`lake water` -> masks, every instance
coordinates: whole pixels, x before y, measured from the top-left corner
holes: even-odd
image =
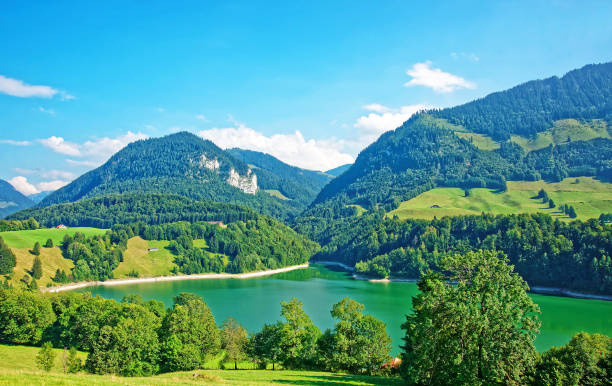
[[[305,310],[317,326],[322,330],[333,327],[334,322],[330,314],[332,305],[347,296],[365,305],[365,311],[384,321],[393,340],[393,353],[398,355],[403,331],[399,328],[405,319],[405,314],[411,312],[411,299],[417,292],[416,284],[399,282],[389,283],[377,283],[355,280],[347,273],[330,269],[313,263],[308,269],[298,270],[266,277],[247,279],[188,280],[124,285],[91,287],[81,291],[90,291],[94,294],[120,301],[127,294],[139,294],[146,300],[155,299],[163,302],[170,308],[174,296],[182,292],[190,292],[200,295],[210,307],[218,324],[231,315],[251,332],[258,331],[264,323],[271,323],[280,319],[280,302],[295,297],[303,302]],[[532,298],[541,308],[541,331],[536,341],[536,348],[541,351],[567,343],[573,334],[580,331],[603,333],[612,337],[612,302],[540,295],[533,294]]]

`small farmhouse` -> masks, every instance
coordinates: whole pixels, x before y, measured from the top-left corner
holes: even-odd
[[[56,226],[55,229],[59,229],[64,230],[62,229],[67,229],[67,227],[65,225],[61,224],[60,224]]]
[[[217,225],[223,228],[224,228],[228,227],[221,221],[207,221],[208,223],[213,225]]]
[[[434,208],[435,209],[440,208],[440,206],[436,204],[432,205],[428,208]]]
[[[149,247],[151,248],[147,248],[147,251],[151,252],[160,250],[156,247]]]

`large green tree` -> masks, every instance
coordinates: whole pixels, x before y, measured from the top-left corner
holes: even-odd
[[[305,368],[313,365],[316,355],[316,343],[321,334],[320,330],[316,327],[310,318],[303,310],[301,302],[294,297],[288,302],[281,302],[281,314],[286,320],[281,326],[281,341],[280,345],[282,350],[281,360],[285,368]]]
[[[537,355],[533,342],[539,330],[538,314],[539,309],[527,294],[528,287],[524,280],[515,272],[504,256],[492,251],[476,251],[461,255],[447,256],[442,259],[440,265],[442,272],[427,272],[418,283],[420,293],[412,300],[414,313],[407,316],[402,328],[406,330],[402,368],[402,375],[409,384],[468,384],[473,385],[496,384],[522,384],[525,376],[534,366]]]
[[[174,306],[165,316],[160,332],[162,366],[165,371],[178,371],[191,370],[197,368],[205,361],[207,356],[218,352],[220,345],[220,334],[210,309],[202,299],[194,294],[183,293],[176,297]]]
[[[44,371],[49,372],[53,368],[56,354],[51,343],[49,342],[44,342],[39,352],[36,357],[36,362],[38,367]]]
[[[35,256],[33,264],[31,271],[32,273],[32,277],[35,279],[40,279],[42,276],[43,271],[42,268],[42,262],[39,256]]]
[[[234,363],[234,369],[238,370],[237,363],[238,361],[246,358],[246,354],[248,341],[248,333],[234,318],[230,317],[222,324],[221,335],[221,341],[222,347],[226,352],[226,358]]]
[[[265,324],[262,329],[251,338],[250,347],[252,356],[260,363],[260,367],[265,368],[268,363],[272,363],[272,369],[275,370],[275,364],[279,361],[282,356],[281,339],[282,324],[280,321],[275,324]]]
[[[13,269],[16,265],[16,258],[10,248],[5,243],[1,236],[0,238],[0,274],[9,274],[13,272]]]
[[[363,315],[364,306],[350,298],[345,298],[333,306],[331,313],[332,317],[338,320],[333,331],[326,331],[320,343],[321,356],[327,368],[333,371],[343,370],[355,374],[373,374],[379,372],[383,364],[390,360],[391,339],[387,333],[385,323],[370,315]]]
[[[55,321],[55,315],[51,306],[51,302],[46,298],[37,293],[14,289],[0,290],[0,341],[8,343],[27,344],[36,344],[40,342],[44,331]]]

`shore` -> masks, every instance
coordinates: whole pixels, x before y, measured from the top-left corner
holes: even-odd
[[[118,279],[113,279],[105,281],[97,281],[74,283],[53,287],[46,288],[41,291],[54,293],[84,288],[94,286],[110,286],[134,284],[158,282],[186,280],[213,279],[247,279],[272,275],[310,267],[308,263],[299,265],[284,267],[279,269],[251,272],[238,274],[220,273],[214,273],[187,275],[167,276],[140,278]]]
[[[608,295],[587,294],[561,288],[535,286],[530,288],[531,293],[544,295],[559,296],[582,299],[603,300],[608,301],[612,301],[612,296]],[[313,263],[329,266],[336,266],[354,274],[352,276],[354,280],[360,280],[372,282],[388,283],[391,282],[405,282],[414,283],[418,281],[418,279],[406,278],[392,278],[376,279],[354,273],[355,269],[354,268],[339,262],[331,261],[318,261]]]
[[[535,286],[530,288],[531,293],[547,295],[556,296],[561,296],[574,298],[585,299],[599,300],[612,301],[612,296],[608,295],[601,295],[580,293],[574,291],[561,288],[549,287],[545,287]]]

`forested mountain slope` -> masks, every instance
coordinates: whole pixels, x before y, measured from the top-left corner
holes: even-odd
[[[141,140],[130,144],[110,158],[104,165],[83,175],[68,185],[54,192],[44,199],[39,206],[44,207],[52,204],[76,201],[82,199],[120,193],[168,193],[182,195],[193,199],[226,202],[248,206],[259,212],[283,219],[296,214],[301,208],[297,203],[280,200],[260,191],[256,174],[246,164],[220,149],[211,142],[186,132],[182,132],[160,138]]]
[[[289,165],[268,154],[249,150],[245,150],[237,148],[227,150],[227,152],[251,167],[257,176],[259,186],[262,190],[269,191],[278,191],[284,196],[301,204],[304,208],[312,202],[322,188],[333,178],[331,175],[318,171],[314,171],[303,169]]]
[[[465,188],[482,187],[505,189],[505,180],[535,180],[542,179],[557,181],[569,176],[595,176],[606,179],[612,178],[612,141],[607,132],[608,120],[612,119],[612,63],[587,66],[569,73],[561,79],[553,77],[546,80],[529,82],[506,91],[494,94],[459,107],[421,113],[413,117],[396,130],[386,133],[360,153],[355,163],[343,174],[329,183],[314,201],[314,206],[304,216],[326,216],[323,212],[331,210],[336,217],[352,213],[345,205],[360,205],[368,209],[383,205],[388,210],[395,208],[397,204],[435,186],[449,186]],[[583,136],[589,140],[569,140],[527,152],[517,141],[517,137],[528,139],[553,127],[555,120],[566,118],[602,120],[599,137]],[[487,151],[475,146],[473,138],[462,138],[456,135],[458,129],[488,135],[501,141],[495,150]],[[593,131],[592,125],[572,126],[572,133],[577,134],[581,129]]]
[[[25,196],[16,190],[15,190],[13,186],[4,180],[0,180],[0,219],[10,214],[26,208],[28,208],[34,205],[34,202],[33,202]]]

